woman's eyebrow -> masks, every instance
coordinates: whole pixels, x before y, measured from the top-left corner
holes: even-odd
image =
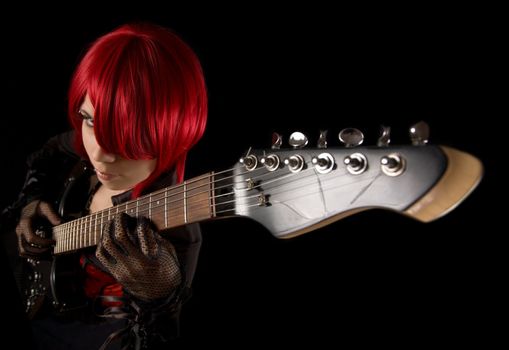
[[[93,118],[88,112],[83,109],[79,109],[79,111],[78,112],[86,117],[90,118],[94,119]]]

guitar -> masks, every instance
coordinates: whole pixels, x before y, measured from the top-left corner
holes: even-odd
[[[49,297],[57,310],[63,312],[76,308],[77,300],[68,300],[68,295],[77,299],[78,289],[61,282],[69,279],[70,272],[62,278],[58,272],[58,260],[74,258],[72,253],[98,244],[103,226],[120,213],[149,217],[160,231],[186,224],[221,218],[246,217],[258,222],[277,238],[291,238],[319,228],[358,212],[374,208],[390,210],[423,222],[430,222],[448,213],[464,200],[480,181],[483,173],[482,163],[472,155],[446,146],[427,145],[425,141],[414,145],[391,146],[381,141],[378,146],[355,146],[356,131],[349,130],[350,136],[344,134],[347,147],[327,148],[323,142],[316,148],[303,148],[307,142],[301,135],[294,136],[291,149],[281,149],[277,140],[271,149],[250,150],[230,169],[219,172],[212,172],[151,193],[134,200],[52,227],[52,237],[56,242],[53,252],[53,263],[29,260],[34,270],[26,293],[25,306],[30,319],[34,316],[45,298]]]

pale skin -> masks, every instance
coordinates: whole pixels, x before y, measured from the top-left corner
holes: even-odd
[[[84,146],[91,163],[96,171],[98,179],[102,185],[95,194],[91,203],[90,211],[95,212],[112,206],[111,197],[131,189],[137,184],[146,179],[154,170],[157,163],[157,159],[146,159],[136,160],[126,159],[112,153],[108,153],[98,144],[94,133],[93,120],[95,114],[95,110],[87,94],[83,103],[80,108],[79,112],[83,117],[82,129],[83,141]]]

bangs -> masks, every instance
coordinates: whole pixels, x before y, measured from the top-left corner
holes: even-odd
[[[154,108],[155,104],[151,97],[159,94],[156,84],[152,76],[152,69],[148,69],[143,52],[136,43],[137,38],[125,38],[122,46],[117,44],[110,48],[104,47],[108,52],[108,62],[99,62],[99,60],[93,60],[89,68],[89,76],[87,90],[92,103],[95,108],[94,127],[96,138],[100,146],[107,152],[119,155],[127,159],[148,159],[155,158],[157,153],[153,141],[153,135],[151,131],[155,129],[154,123],[157,112]]]

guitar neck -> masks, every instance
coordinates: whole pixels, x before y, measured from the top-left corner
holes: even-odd
[[[483,168],[482,163],[472,155],[448,147],[427,145],[423,146],[399,146],[311,149],[285,149],[253,150],[230,170],[200,176],[178,185],[165,188],[128,202],[66,223],[53,228],[53,236],[56,241],[55,254],[60,254],[96,245],[99,241],[103,226],[121,212],[134,217],[142,216],[147,217],[161,230],[220,217],[239,216],[249,218],[258,222],[277,238],[289,238],[302,234],[363,210],[379,208],[401,213],[424,222],[435,220],[456,207],[477,185],[482,178]]]
[[[64,223],[53,228],[53,237],[56,242],[54,254],[62,254],[97,245],[100,239],[103,226],[120,213],[125,213],[133,217],[143,216],[149,218],[159,230],[167,229],[191,223],[202,221],[216,217],[216,196],[214,196],[217,187],[222,185],[221,181],[228,181],[228,177],[224,177],[225,180],[217,179],[213,172],[186,181],[178,185],[167,187],[134,200]]]

